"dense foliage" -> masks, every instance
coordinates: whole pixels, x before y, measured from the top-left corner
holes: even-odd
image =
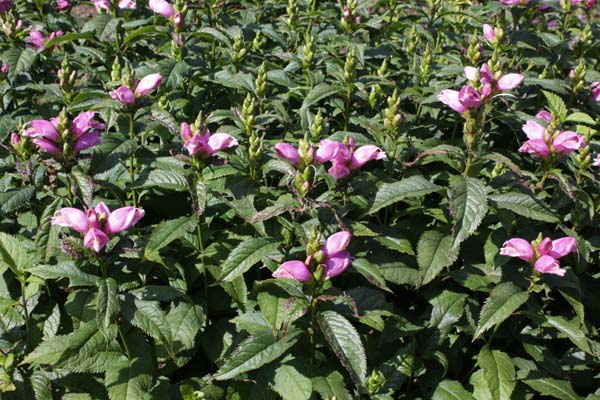
[[[128,1],[0,0],[0,171],[0,398],[15,399],[429,399],[600,399],[599,183],[600,25],[594,0],[527,1],[265,0]]]

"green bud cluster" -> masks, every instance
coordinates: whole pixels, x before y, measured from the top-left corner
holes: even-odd
[[[234,41],[232,46],[233,52],[232,61],[234,64],[238,64],[241,60],[242,61],[247,52],[244,45],[243,35],[241,31],[234,37]]]

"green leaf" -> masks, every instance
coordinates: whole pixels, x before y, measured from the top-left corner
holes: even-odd
[[[262,291],[258,294],[257,298],[260,309],[264,317],[269,323],[274,331],[275,332],[279,331],[284,324],[288,324],[303,315],[308,306],[306,300],[286,297],[281,297],[271,294],[270,291]]]
[[[399,390],[402,386],[413,374],[415,366],[415,347],[414,342],[409,342],[398,349],[392,358],[386,361],[380,366],[379,371],[385,378],[385,384],[382,392],[395,391]]]
[[[483,370],[484,376],[493,399],[496,400],[511,400],[511,395],[516,385],[515,378],[515,369],[513,363],[510,358],[506,353],[496,350],[490,350],[489,346],[484,346],[481,350],[478,357],[478,364]]]
[[[174,343],[178,345],[178,350],[189,350],[194,348],[195,344],[195,340],[206,319],[201,306],[196,304],[181,302],[176,307],[172,308],[166,316],[166,321],[169,327]]]
[[[355,329],[352,325],[346,318],[334,311],[324,311],[318,315],[318,323],[325,338],[341,363],[349,373],[353,381],[359,386],[366,380],[366,355],[360,337]]]
[[[32,198],[36,188],[32,186],[28,186],[23,188],[2,193],[0,193],[0,210],[3,214],[10,213],[18,209],[22,206],[26,204]]]
[[[564,122],[568,122],[581,123],[593,126],[597,123],[596,122],[592,117],[585,113],[581,112],[574,112],[576,113],[569,114]]]
[[[52,255],[53,255],[58,243],[58,226],[51,224],[52,217],[63,206],[63,198],[57,197],[52,203],[45,208],[40,220],[39,226],[35,238],[35,247],[41,255],[44,262],[48,262]]]
[[[495,287],[490,294],[481,310],[479,321],[477,328],[474,335],[474,339],[478,337],[483,333],[494,326],[502,322],[528,300],[528,293],[509,282],[504,282]]]
[[[367,279],[371,284],[389,292],[392,291],[386,286],[385,280],[380,271],[378,267],[372,264],[367,260],[363,258],[359,258],[352,262],[352,267]]]
[[[328,97],[332,96],[336,94],[340,91],[340,87],[327,84],[328,83],[321,83],[311,89],[309,93],[305,97],[301,107],[302,110],[307,110],[311,106],[317,103],[321,100]]]
[[[167,322],[163,311],[158,302],[140,300],[127,293],[121,306],[123,316],[133,325],[139,328],[145,333],[155,339],[160,341],[164,345],[172,357],[173,355],[173,344],[171,331]]]
[[[308,400],[311,396],[313,388],[311,380],[303,375],[295,368],[291,365],[284,364],[278,368],[275,372],[273,389],[285,400]]]
[[[226,362],[217,372],[214,377],[217,380],[227,380],[235,377],[243,373],[257,369],[275,360],[281,356],[297,342],[301,333],[300,331],[295,331],[285,336],[279,341],[269,332],[262,332],[256,335],[253,335],[244,340],[231,354]]]
[[[546,324],[555,328],[569,339],[574,344],[583,351],[596,357],[600,357],[600,344],[586,337],[585,333],[582,328],[582,326],[575,322],[566,320],[566,319],[560,316],[552,316],[546,315]]]
[[[44,279],[55,279],[68,278],[70,281],[70,286],[94,286],[99,279],[97,276],[86,273],[82,271],[71,261],[65,261],[55,265],[42,265],[31,268],[29,272]]]
[[[576,394],[572,387],[570,382],[547,377],[534,379],[525,379],[521,381],[542,395],[548,396],[562,400],[581,400],[582,398]]]
[[[176,170],[154,169],[146,173],[142,173],[140,177],[128,188],[133,189],[144,189],[154,187],[158,187],[165,189],[180,191],[184,191],[188,189],[188,183],[186,177],[181,173]]]
[[[469,392],[467,392],[464,388],[460,382],[451,380],[445,380],[439,383],[432,397],[432,400],[476,400]]]
[[[421,176],[417,175],[389,184],[383,184],[376,193],[375,198],[368,213],[372,214],[385,207],[405,199],[424,196],[424,195],[441,190],[441,187],[430,182]]]
[[[521,193],[511,192],[509,193],[489,196],[488,199],[497,207],[501,209],[507,209],[519,215],[532,219],[545,222],[555,223],[559,221],[554,212],[537,200],[535,197]]]
[[[319,376],[312,379],[313,387],[320,395],[324,399],[348,400],[352,400],[353,398],[347,389],[345,385],[344,379],[340,372],[334,371],[325,376]]]
[[[123,360],[115,365],[106,372],[105,380],[105,384],[110,400],[149,400],[153,398],[150,393],[153,385],[152,378],[152,367],[144,360],[140,358],[134,358],[130,360]]]
[[[76,40],[89,40],[93,38],[93,32],[84,32],[80,33],[70,32],[71,33],[66,33],[61,36],[58,36],[46,42],[44,48],[47,49],[53,48],[56,44],[69,42]]]
[[[79,190],[82,199],[87,208],[91,208],[94,206],[93,201],[94,187],[94,183],[92,178],[81,171],[77,169],[74,169],[71,174],[76,185]]]
[[[242,275],[247,271],[255,264],[275,251],[281,243],[272,241],[274,239],[258,238],[246,240],[242,242],[232,250],[227,258],[222,265],[220,279],[222,281],[229,282]]]
[[[452,247],[454,250],[476,230],[488,211],[487,198],[486,199],[487,190],[484,183],[476,178],[457,176],[452,176],[450,180],[450,204],[455,223],[454,228],[456,235]]]
[[[551,112],[558,118],[561,123],[565,122],[567,115],[567,108],[564,102],[561,97],[553,93],[546,91],[542,90],[542,92],[546,98]]]
[[[14,274],[20,277],[24,275],[26,271],[31,270],[32,259],[29,253],[23,246],[19,239],[0,231],[0,268],[10,268]]]
[[[446,235],[441,232],[431,230],[423,233],[417,245],[417,259],[421,280],[421,286],[430,282],[446,267],[451,265],[457,257],[457,253],[456,249],[452,249],[452,245],[453,239],[451,235]]]
[[[118,284],[113,278],[109,277],[108,278],[97,281],[98,287],[96,317],[98,327],[103,334],[108,337],[110,325],[115,321],[115,318],[119,311],[118,290]]]
[[[197,223],[197,219],[193,217],[184,216],[176,219],[164,221],[155,227],[145,248],[144,254],[146,258],[153,261],[157,260],[159,250],[165,247],[175,240],[179,239],[196,228]]]
[[[17,75],[29,71],[30,67],[35,64],[35,60],[37,57],[37,53],[32,49],[13,47],[3,53],[2,58],[8,64],[9,68],[9,78],[13,79]]]
[[[468,296],[462,293],[457,293],[446,290],[434,298],[430,302],[433,306],[430,318],[429,325],[434,326],[441,330],[451,327],[454,324],[459,321],[464,312],[465,301]]]

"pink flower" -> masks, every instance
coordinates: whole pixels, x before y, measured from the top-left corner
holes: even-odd
[[[58,10],[63,10],[69,7],[70,5],[69,1],[67,0],[56,0],[56,3],[55,8]]]
[[[334,256],[339,253],[345,250],[349,243],[351,238],[351,234],[347,231],[340,231],[328,237],[323,247],[323,251],[326,256]]]
[[[500,91],[505,91],[514,89],[522,83],[524,79],[524,75],[515,73],[511,73],[502,76],[497,82],[497,89]]]
[[[458,99],[460,103],[461,103],[469,109],[476,109],[480,107],[482,103],[481,96],[477,90],[470,86],[466,85],[461,88],[459,92]]]
[[[111,8],[111,4],[110,0],[93,0],[94,4],[95,7],[97,11],[104,10],[110,10]]]
[[[382,150],[376,146],[372,145],[364,145],[355,150],[352,154],[351,158],[350,169],[353,170],[357,169],[361,167],[367,162],[373,160],[377,160],[386,158],[386,154]]]
[[[312,275],[310,271],[304,262],[295,260],[282,263],[272,274],[273,277],[278,278],[288,278],[296,280],[302,282],[307,282],[312,279]]]
[[[562,277],[566,274],[566,270],[561,268],[560,267],[560,262],[552,257],[547,255],[543,255],[535,262],[534,266],[535,270],[541,273],[554,274]]]
[[[136,1],[134,0],[120,0],[118,4],[118,8],[123,9],[136,9]]]
[[[468,109],[459,99],[459,92],[454,90],[446,89],[441,91],[437,98],[443,103],[449,106],[455,111],[461,114],[467,111]]]
[[[332,162],[332,166],[328,170],[328,174],[336,180],[342,179],[350,175],[351,172],[361,167],[367,162],[371,160],[384,159],[387,155],[376,146],[372,145],[366,145],[355,149],[353,138],[349,140],[349,146],[343,143],[325,139],[321,140],[319,148],[315,151],[315,161],[318,163]]]
[[[517,257],[528,262],[534,258],[534,250],[530,243],[524,239],[518,238],[514,238],[505,242],[500,250],[500,254],[506,256],[513,257]]]
[[[69,227],[84,235],[83,246],[91,249],[97,253],[107,244],[111,236],[129,228],[144,216],[144,210],[134,207],[124,207],[115,210],[111,213],[107,206],[103,202],[99,202],[94,209],[88,209],[85,213],[79,209],[71,208],[63,208],[57,212],[51,221],[52,224],[64,227]]]
[[[160,85],[162,81],[162,76],[158,73],[154,73],[156,74],[151,74],[146,76],[141,80],[138,83],[135,89],[135,93],[136,97],[141,97],[146,95],[150,92],[155,89]]]
[[[551,139],[550,135],[547,131],[545,127],[532,120],[528,120],[522,127],[522,129],[526,134],[529,140],[524,143],[517,151],[536,155],[542,158],[548,157],[551,153],[548,143]]]
[[[210,157],[219,151],[228,148],[235,147],[240,143],[231,135],[224,133],[219,133],[211,134],[207,128],[204,134],[199,130],[192,132],[190,125],[185,122],[181,124],[181,135],[184,145],[190,156],[199,155],[204,158]]]
[[[536,118],[544,120],[549,123],[552,121],[552,114],[549,112],[545,110],[540,110],[535,116]]]
[[[590,84],[593,99],[597,102],[600,102],[600,81],[595,81]]]
[[[500,3],[507,5],[513,6],[514,5],[524,5],[528,4],[529,0],[500,0]]]
[[[133,91],[129,87],[125,86],[122,86],[117,89],[111,92],[110,91],[110,96],[114,99],[119,101],[123,104],[127,106],[133,105],[135,102],[135,95]]]
[[[170,18],[174,16],[175,12],[174,8],[171,4],[164,0],[150,0],[148,4],[152,11],[161,15],[166,18]]]
[[[552,144],[555,150],[561,153],[566,154],[577,150],[586,145],[583,136],[571,131],[563,131],[555,138]]]
[[[576,239],[573,237],[565,237],[551,241],[551,248],[548,254],[550,256],[558,259],[572,252],[576,251]]]
[[[595,159],[592,165],[595,166],[600,166],[600,154],[598,154]]]
[[[9,65],[4,63],[0,66],[0,73],[3,74],[8,74],[9,70]]]
[[[341,231],[330,236],[326,241],[322,249],[326,257],[323,266],[326,278],[332,278],[344,272],[351,263],[350,253],[345,250],[349,243],[352,235],[346,231]]]
[[[46,39],[42,32],[38,31],[32,31],[30,32],[29,33],[29,38],[27,39],[28,47],[36,49],[39,49],[44,47]]]
[[[483,34],[486,39],[492,41],[496,39],[496,34],[493,27],[489,24],[485,23],[483,25]]]
[[[279,157],[292,164],[296,165],[301,162],[301,158],[299,153],[297,149],[291,145],[286,143],[277,143],[274,147],[276,152]]]

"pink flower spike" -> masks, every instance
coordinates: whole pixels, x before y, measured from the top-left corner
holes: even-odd
[[[42,137],[37,137],[32,140],[32,142],[42,150],[53,155],[58,155],[61,153],[61,149],[53,142],[49,140]]]
[[[148,3],[149,7],[155,12],[161,15],[166,18],[174,17],[175,11],[171,4],[164,0],[150,0]]]
[[[476,109],[480,107],[482,103],[481,97],[478,91],[474,88],[470,86],[466,85],[461,88],[459,92],[458,98],[459,102],[465,106],[470,109]]]
[[[276,152],[279,157],[292,164],[296,165],[300,163],[301,158],[297,149],[293,146],[289,144],[285,143],[277,143],[274,147]]]
[[[82,151],[102,143],[99,133],[96,131],[92,131],[83,135],[76,140],[73,145],[73,149],[72,149],[74,153],[78,153]]]
[[[341,252],[344,251],[349,244],[351,237],[350,232],[346,231],[340,231],[328,237],[323,247],[324,254],[328,257],[332,257]]]
[[[534,266],[535,270],[541,273],[553,274],[563,277],[567,270],[560,268],[560,264],[559,261],[548,255],[543,255],[536,261]]]
[[[125,86],[121,86],[116,90],[110,92],[110,96],[114,99],[120,101],[123,105],[129,106],[135,103],[135,94],[130,88]]]
[[[566,154],[577,150],[586,145],[583,136],[576,133],[572,131],[564,131],[557,136],[554,140],[552,144],[556,151]]]
[[[308,268],[303,261],[293,260],[291,261],[287,261],[281,264],[272,274],[273,277],[278,278],[288,278],[296,280],[302,282],[307,282],[312,279],[312,275]]]
[[[67,207],[59,210],[51,219],[51,224],[60,226],[65,227],[69,227],[80,233],[86,233],[89,228],[89,221],[87,215],[82,211],[75,208]]]
[[[104,231],[109,235],[113,235],[129,228],[141,219],[145,213],[143,209],[138,208],[131,206],[130,206],[117,209],[110,213],[104,225]]]
[[[56,128],[50,121],[42,120],[30,120],[31,127],[25,130],[24,136],[33,137],[42,137],[51,141],[56,142],[60,140],[60,136]]]
[[[156,74],[151,74],[146,76],[141,80],[138,83],[136,87],[135,92],[136,97],[139,97],[147,95],[150,92],[155,89],[160,85],[162,81],[162,76],[158,73],[154,73]]]
[[[441,91],[437,98],[443,103],[449,106],[455,111],[461,114],[467,111],[467,107],[459,101],[459,92],[454,90],[446,89]]]
[[[572,252],[576,251],[576,239],[573,237],[565,237],[552,241],[551,246],[551,250],[548,255],[556,259],[560,258]]]
[[[207,145],[209,152],[209,156],[219,151],[224,149],[234,147],[239,145],[238,141],[232,136],[226,133],[217,133],[210,135],[208,140]]]
[[[503,91],[511,90],[517,88],[522,83],[524,79],[524,75],[515,73],[511,73],[503,76],[498,80],[497,85],[498,90]]]
[[[332,278],[339,275],[345,271],[351,263],[350,253],[346,251],[342,251],[334,256],[327,259],[324,265],[325,278]]]
[[[494,80],[494,75],[491,70],[488,64],[486,63],[485,63],[481,66],[480,71],[480,80],[483,82],[492,83]]]
[[[56,0],[56,3],[55,8],[58,10],[62,10],[68,8],[70,4],[68,0]]]
[[[500,250],[500,255],[512,257],[517,257],[528,262],[534,258],[534,250],[530,243],[527,240],[519,238],[514,238],[505,242]]]
[[[83,241],[83,245],[94,250],[94,252],[99,253],[104,246],[109,242],[108,236],[101,230],[97,228],[91,228],[85,235]]]
[[[484,23],[483,26],[483,34],[486,39],[491,41],[495,39],[496,37],[496,35],[494,29],[490,24]]]
[[[377,160],[386,158],[386,153],[384,152],[378,147],[374,145],[366,145],[360,147],[353,152],[350,167],[351,171],[362,166],[367,162],[371,160]]]

